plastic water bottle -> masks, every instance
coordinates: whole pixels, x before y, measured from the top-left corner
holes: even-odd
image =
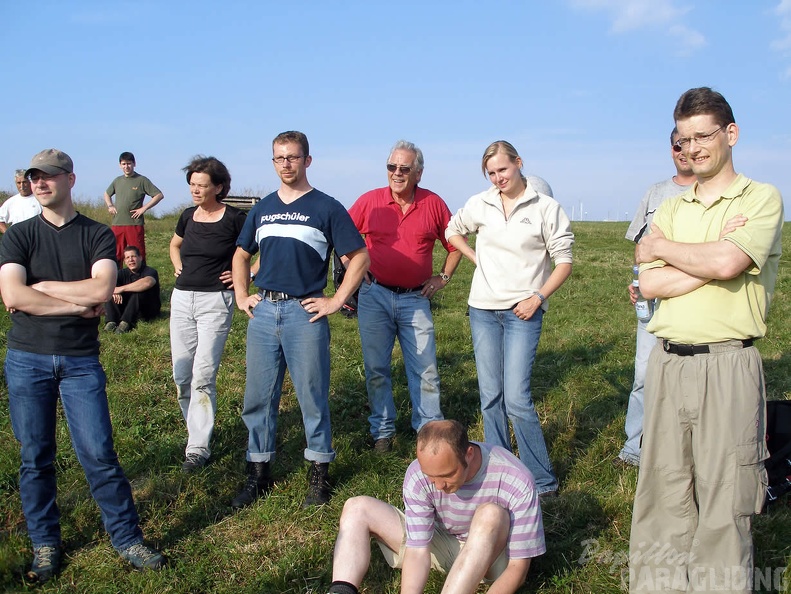
[[[637,297],[635,304],[636,315],[638,320],[644,322],[648,322],[651,318],[653,314],[653,300],[648,300],[644,297],[642,295],[639,288],[639,281],[638,277],[639,273],[639,267],[635,264],[633,267],[633,278],[632,285],[635,289]]]

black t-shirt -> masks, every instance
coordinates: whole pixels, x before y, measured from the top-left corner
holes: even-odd
[[[11,226],[3,238],[0,248],[0,266],[9,263],[19,264],[25,268],[27,286],[42,281],[56,281],[69,282],[90,279],[92,266],[103,258],[115,262],[115,238],[110,228],[78,213],[76,217],[61,227],[54,226],[41,215]],[[11,315],[12,326],[7,337],[8,348],[39,354],[73,356],[99,355],[98,329],[99,318],[83,318],[79,316],[39,316],[17,311]]]
[[[161,308],[160,291],[160,287],[158,273],[154,268],[148,266],[144,266],[136,273],[132,272],[129,268],[124,268],[118,271],[117,281],[116,286],[121,286],[128,285],[148,276],[152,278],[156,281],[154,286],[142,292],[146,299],[156,302],[157,309]]]
[[[232,260],[236,246],[236,240],[244,224],[246,216],[244,212],[227,204],[223,216],[219,221],[211,223],[193,221],[193,216],[197,207],[190,207],[181,214],[174,233],[183,239],[180,250],[182,265],[181,274],[177,277],[175,285],[179,290],[209,292],[228,290],[226,286],[218,278],[223,271],[231,270]]]

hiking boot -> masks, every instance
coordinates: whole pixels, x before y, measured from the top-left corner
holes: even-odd
[[[166,557],[160,552],[153,548],[146,545],[141,542],[117,551],[122,559],[127,561],[136,569],[143,570],[145,569],[158,570],[165,566],[166,562]]]
[[[386,454],[392,451],[393,447],[393,437],[383,437],[375,440],[373,447],[374,452],[378,454]]]
[[[34,556],[33,561],[30,569],[25,576],[30,580],[37,583],[44,583],[59,573],[61,567],[62,550],[60,546],[41,545],[33,548]]]
[[[330,488],[328,471],[329,463],[311,462],[308,479],[308,491],[305,499],[303,503],[303,508],[314,506],[323,505],[329,502],[330,498]]]
[[[105,331],[112,332],[116,331],[117,326],[118,325],[114,322],[111,321],[106,323],[105,328],[104,326]]]
[[[181,469],[183,473],[190,473],[198,470],[206,466],[208,459],[196,453],[187,453]]]
[[[119,334],[126,333],[130,332],[132,328],[130,324],[128,322],[122,321],[117,327],[115,331],[115,333]]]
[[[231,503],[231,507],[236,510],[247,507],[260,497],[268,493],[273,486],[273,482],[270,476],[269,462],[247,462],[247,480],[241,491],[234,498]]]

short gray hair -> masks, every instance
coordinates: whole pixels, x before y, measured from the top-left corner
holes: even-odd
[[[16,169],[15,172],[15,179],[18,178],[24,178],[25,176],[26,169]]]
[[[414,162],[417,172],[421,172],[424,168],[424,157],[422,151],[414,143],[404,140],[398,140],[393,146],[388,157],[392,155],[396,150],[404,150],[415,153],[416,157]]]

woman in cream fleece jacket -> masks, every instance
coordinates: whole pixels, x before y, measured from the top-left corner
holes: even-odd
[[[571,274],[573,235],[569,220],[562,208],[553,198],[536,192],[521,173],[522,161],[514,147],[506,141],[496,141],[487,148],[482,159],[482,171],[495,184],[486,191],[472,196],[450,221],[446,233],[447,240],[476,265],[468,302],[486,442],[511,449],[507,420],[512,421],[520,458],[534,475],[539,495],[554,496],[558,487],[530,390],[531,373],[548,299]],[[464,236],[477,234],[475,251],[464,240]]]

